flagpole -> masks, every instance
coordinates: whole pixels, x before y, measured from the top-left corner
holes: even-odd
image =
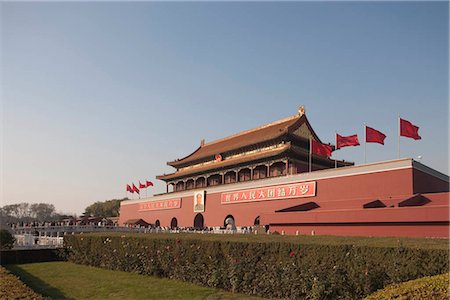
[[[367,163],[367,160],[366,147],[367,149],[366,144],[367,146],[366,137],[366,124],[364,121],[364,163]]]
[[[335,150],[337,150],[337,131],[335,131]],[[335,170],[337,167],[337,159],[336,158],[334,159],[335,163]]]
[[[311,172],[312,166],[311,167],[312,163],[312,139],[310,135],[309,144],[310,144],[309,147],[310,145],[309,158],[309,172]]]
[[[398,113],[398,159],[400,159],[400,129],[401,131],[400,126],[400,116]]]

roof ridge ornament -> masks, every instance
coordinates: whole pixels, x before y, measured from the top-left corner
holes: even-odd
[[[298,109],[298,115],[301,116],[305,114],[305,108],[302,104]]]

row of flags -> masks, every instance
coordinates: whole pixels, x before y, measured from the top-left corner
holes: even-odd
[[[142,184],[139,180],[139,188],[134,185],[136,184],[132,183],[131,187],[128,183],[126,186],[126,191],[132,193],[132,194],[135,193],[140,194],[140,189],[148,188],[149,186],[153,186],[153,183],[150,181],[146,181],[145,184]]]
[[[419,127],[406,120],[399,118],[399,136],[415,139],[413,140],[420,140],[421,138],[418,132]],[[365,125],[365,143],[378,143],[384,145],[384,141],[386,137],[386,135],[380,131]],[[336,133],[336,150],[340,149],[344,147],[353,146],[358,146],[360,145],[357,134],[352,135],[348,136],[342,136]],[[311,153],[322,156],[329,157],[331,156],[333,150],[331,146],[326,144],[323,144],[314,140],[311,140],[310,151]]]

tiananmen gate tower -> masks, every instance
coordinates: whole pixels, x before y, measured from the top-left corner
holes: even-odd
[[[173,228],[180,227],[223,227],[231,221],[235,227],[266,226],[272,232],[292,234],[383,236],[414,236],[449,237],[449,177],[410,158],[359,165],[312,154],[310,159],[310,140],[321,142],[308,120],[302,106],[296,115],[208,143],[202,141],[197,149],[187,156],[167,163],[176,169],[174,173],[160,175],[155,178],[166,182],[166,193],[140,199],[126,200],[121,203],[119,223],[123,225],[139,219],[156,226]]]

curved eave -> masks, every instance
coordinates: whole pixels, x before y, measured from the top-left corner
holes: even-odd
[[[220,154],[224,156],[232,155],[241,152],[245,152],[249,150],[249,148],[256,147],[256,148],[261,145],[264,145],[264,143],[279,143],[284,140],[282,138],[288,135],[288,131],[284,128],[280,134],[275,137],[271,137],[266,139],[261,140],[256,143],[249,144],[243,147],[235,148],[217,153],[203,156],[195,160],[191,160],[187,162],[175,161],[178,163],[175,165],[170,165],[173,167],[177,168],[177,169],[186,167],[190,165],[197,164],[204,162],[207,162],[214,159],[215,154]]]
[[[254,145],[270,141],[281,137],[296,129],[306,120],[308,128],[311,129],[315,139],[319,140],[316,134],[312,130],[306,118],[306,115],[299,116],[299,114],[288,118],[271,123],[230,136],[210,142],[198,148],[189,155],[181,159],[179,159],[166,163],[173,167],[178,168],[183,167],[191,163],[200,161],[212,157],[216,154],[222,154],[227,152],[234,151]],[[250,134],[249,138],[253,141],[248,143],[242,142],[237,142],[235,140],[246,136]],[[216,152],[206,148],[216,146],[221,143],[223,143],[222,152],[218,148]],[[203,155],[201,154],[197,157],[193,158],[201,149],[205,149]],[[277,132],[273,132],[273,126],[281,127]],[[252,135],[260,133],[260,137],[256,138]],[[287,123],[282,127],[279,125],[283,123]],[[229,145],[237,144],[239,144],[234,146]],[[266,134],[268,130],[270,134]]]
[[[183,158],[168,162],[167,161],[167,165],[171,166],[175,168],[181,164],[190,157],[192,156],[199,151],[202,147],[201,144],[195,151],[188,155]]]
[[[215,170],[222,168],[240,164],[254,161],[279,155],[290,150],[292,145],[288,142],[285,146],[275,149],[258,153],[243,156],[232,159],[225,160],[202,166],[181,171],[173,173],[156,176],[156,178],[160,180],[167,181],[174,179],[202,173]]]
[[[322,143],[322,142],[318,136],[315,132],[310,124],[308,119],[307,118],[305,114],[299,119],[303,121],[298,124],[299,125],[301,125],[304,121],[309,130],[312,134],[314,139],[319,142]],[[294,128],[297,129],[298,127],[291,126]]]
[[[220,154],[226,153],[232,151],[238,151],[250,146],[275,140],[292,133],[304,123],[305,123],[313,138],[322,144],[322,142],[311,126],[305,114],[290,117],[286,119],[278,121],[253,129],[249,130],[221,139],[202,145],[189,155],[183,158],[168,162],[166,164],[176,168],[181,168],[193,163],[197,163],[209,159],[220,152]],[[249,138],[253,142],[248,142],[236,141],[236,139],[241,139],[247,135],[250,135]],[[224,145],[213,151],[207,147],[211,147],[216,148],[221,143]],[[273,132],[273,126],[279,126],[274,129],[280,127],[277,132]],[[254,137],[255,134],[260,134],[261,136]],[[283,123],[287,123],[283,126],[279,125]],[[203,151],[205,153],[198,153]]]

